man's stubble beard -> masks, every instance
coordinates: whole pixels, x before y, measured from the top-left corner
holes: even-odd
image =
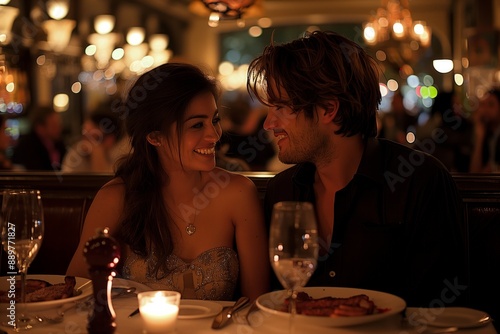
[[[320,161],[331,160],[331,155],[332,143],[325,137],[313,131],[315,129],[310,129],[310,131],[305,131],[306,136],[296,136],[300,139],[291,141],[291,137],[288,138],[289,142],[288,148],[284,152],[280,150],[278,154],[278,157],[281,162],[285,164],[295,164],[309,162],[316,164]],[[296,141],[300,141],[300,143],[296,143]]]

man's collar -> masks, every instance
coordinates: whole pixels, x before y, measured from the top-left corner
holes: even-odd
[[[307,163],[302,163],[298,165],[292,177],[293,182],[300,186],[310,186],[314,183],[316,167],[313,163],[305,162]]]
[[[381,150],[379,139],[375,138],[369,138],[366,140],[365,149],[363,155],[356,174],[362,175],[371,179],[377,182],[381,183],[385,182],[384,176],[383,165]]]
[[[385,182],[384,177],[382,156],[380,149],[379,140],[375,138],[368,138],[365,142],[365,147],[362,158],[357,170],[356,175],[360,175],[371,179],[376,182],[381,183]],[[293,182],[300,186],[312,185],[314,182],[316,168],[314,164],[307,162],[309,163],[302,163],[298,165],[296,170],[293,175]]]

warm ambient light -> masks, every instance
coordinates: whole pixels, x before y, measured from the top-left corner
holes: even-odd
[[[56,52],[60,52],[64,50],[68,45],[71,38],[71,34],[76,25],[76,21],[72,20],[68,20],[48,20],[43,22],[42,26],[47,34],[47,40],[48,44],[52,51]]]
[[[52,19],[59,20],[63,19],[68,13],[69,9],[69,4],[67,0],[48,0],[46,6],[47,4],[47,10],[48,14]]]
[[[210,10],[220,14],[221,18],[226,19],[239,19],[242,15],[248,8],[254,4],[255,0],[202,0],[203,4]]]
[[[10,1],[11,0],[0,0],[0,5],[7,5]]]
[[[209,16],[208,25],[212,27],[217,27],[220,21],[227,20],[232,20],[236,21],[237,26],[241,28],[245,26],[243,18],[250,17],[262,17],[263,15],[262,0],[192,0],[189,5],[189,10],[194,13],[201,16]]]
[[[375,10],[369,20],[364,24],[363,31],[363,36],[366,44],[373,48],[373,52],[377,52],[382,55],[379,51],[383,51],[383,59],[377,58],[382,61],[387,61],[395,69],[400,72],[404,68],[404,75],[412,74],[411,66],[415,63],[426,48],[430,46],[431,38],[431,30],[424,21],[413,21],[409,7],[409,0],[386,0],[382,2],[386,5]]]
[[[168,36],[164,34],[155,34],[151,36],[149,40],[149,44],[152,51],[159,51],[164,50],[167,48],[169,40],[168,41]]]
[[[19,9],[14,7],[6,6],[2,6],[0,9],[0,45],[5,44],[9,44],[12,37],[11,31],[13,23],[15,19],[19,13]]]
[[[126,39],[127,43],[128,43],[135,46],[139,45],[144,41],[145,37],[145,29],[141,27],[134,27],[130,28],[127,34]]]
[[[436,70],[437,71],[441,73],[447,73],[453,70],[453,61],[449,59],[435,59],[437,60],[433,60],[433,66]]]
[[[95,18],[94,24],[94,28],[95,30],[98,34],[105,34],[109,33],[113,30],[115,23],[115,17],[112,15],[100,15]]]
[[[59,112],[63,112],[67,110],[69,105],[69,96],[66,94],[62,94],[62,93],[54,96],[53,101],[53,106],[55,111]]]

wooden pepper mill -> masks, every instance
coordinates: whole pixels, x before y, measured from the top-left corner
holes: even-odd
[[[87,330],[89,334],[108,334],[116,332],[116,323],[115,321],[116,315],[111,302],[111,295],[112,281],[115,274],[115,270],[120,258],[120,251],[119,244],[109,234],[109,229],[105,228],[101,230],[98,230],[96,235],[87,242],[84,249],[84,256],[89,266],[89,273],[92,280],[94,301],[94,309],[89,315],[88,319]]]

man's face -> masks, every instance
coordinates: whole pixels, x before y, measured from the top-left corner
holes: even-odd
[[[325,138],[318,130],[318,120],[306,118],[304,112],[295,113],[289,106],[281,105],[274,105],[268,109],[268,114],[264,123],[264,130],[273,131],[275,139],[279,148],[278,158],[282,162],[288,164],[293,164],[305,162],[317,162],[317,159],[321,157],[327,143]],[[280,95],[285,98],[288,96],[283,90]]]

